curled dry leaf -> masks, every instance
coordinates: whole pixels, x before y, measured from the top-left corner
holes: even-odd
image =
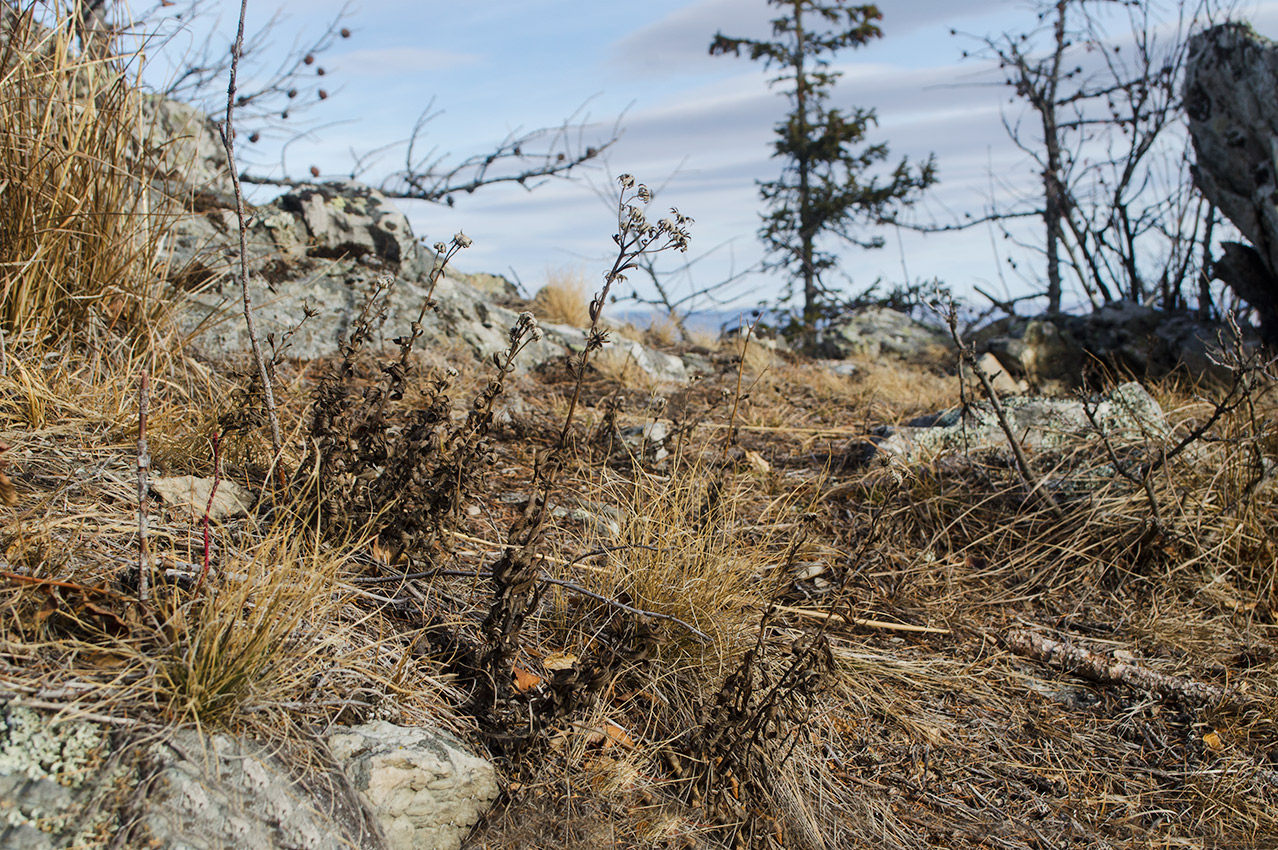
[[[525,692],[538,686],[543,681],[540,677],[530,672],[519,667],[514,667],[513,672],[515,687],[518,692]]]

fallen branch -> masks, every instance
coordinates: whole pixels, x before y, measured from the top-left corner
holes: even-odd
[[[634,607],[589,590],[573,582],[540,575],[534,579],[538,582],[560,587],[598,601],[608,606],[639,616],[672,622],[683,627],[703,642],[712,642],[711,637],[691,624],[675,616]],[[430,574],[437,576],[450,576],[472,578],[492,578],[492,572],[453,570],[438,570]]]
[[[774,605],[773,609],[778,612],[815,619],[828,620],[838,620],[850,625],[867,628],[931,634],[951,634],[951,630],[935,627],[930,627],[904,623],[898,623],[853,617],[813,609]]]
[[[1077,674],[1098,683],[1129,685],[1161,696],[1199,705],[1214,705],[1232,701],[1234,696],[1223,688],[1185,678],[1159,673],[1141,665],[1091,651],[1062,640],[1058,640],[1027,631],[1017,630],[1008,633],[1003,639],[1007,647],[1016,653]]]
[[[139,425],[137,449],[137,490],[138,496],[137,519],[138,541],[138,601],[144,605],[148,602],[150,587],[150,569],[148,547],[149,516],[148,509],[148,476],[150,461],[146,432],[149,403],[149,374],[144,370],[140,377],[138,396],[139,416]]]

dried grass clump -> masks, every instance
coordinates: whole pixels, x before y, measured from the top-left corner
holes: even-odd
[[[580,328],[584,328],[590,325],[589,305],[592,295],[581,270],[560,270],[547,273],[547,281],[534,296],[531,305],[532,312],[543,321]]]
[[[67,14],[45,27],[35,22],[35,3],[7,17],[7,41],[0,49],[0,197],[0,322],[7,331],[59,337],[79,328],[146,331],[163,311],[163,302],[156,297],[156,283],[163,278],[159,257],[174,217],[164,200],[150,189],[150,178],[136,153],[135,132],[140,123],[140,94],[135,84],[140,56],[98,60],[76,52],[74,15]]]
[[[773,535],[752,532],[753,520],[742,514],[747,502],[739,492],[724,492],[725,483],[708,467],[679,467],[668,477],[637,471],[633,479],[608,487],[605,503],[621,510],[620,533],[605,544],[614,549],[608,569],[589,573],[587,586],[610,598],[625,599],[640,609],[678,618],[711,637],[708,643],[674,623],[662,624],[663,635],[652,647],[663,664],[678,670],[688,664],[709,670],[711,680],[721,675],[754,638],[760,611],[777,593],[777,563],[784,555],[784,543]],[[731,486],[750,487],[748,480]]]
[[[168,713],[177,720],[194,720],[206,725],[223,724],[247,705],[287,701],[307,696],[317,676],[333,664],[332,650],[341,643],[341,629],[335,629],[338,604],[335,586],[341,558],[325,552],[312,535],[284,526],[272,529],[245,554],[222,563],[219,578],[204,596],[162,612],[174,634],[173,644],[161,658],[159,677]]]

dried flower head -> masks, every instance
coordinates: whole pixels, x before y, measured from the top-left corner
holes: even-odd
[[[459,231],[453,238],[452,244],[460,248],[469,248],[474,242],[462,232]]]
[[[628,189],[633,188],[635,184],[635,180],[631,174],[623,174],[618,177],[619,183],[623,189]]]

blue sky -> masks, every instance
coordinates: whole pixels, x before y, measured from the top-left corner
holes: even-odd
[[[775,177],[779,164],[770,159],[773,124],[785,113],[786,99],[769,88],[763,67],[744,58],[709,57],[706,50],[717,29],[734,36],[765,37],[774,9],[760,0],[652,0],[638,4],[588,0],[481,0],[446,3],[381,1],[357,5],[345,23],[354,33],[321,58],[331,97],[308,115],[314,134],[287,146],[286,167],[297,176],[315,164],[325,176],[344,177],[352,170],[351,151],[364,152],[407,137],[417,116],[433,98],[438,115],[428,127],[428,142],[442,155],[480,152],[513,131],[553,125],[582,109],[596,125],[602,138],[621,115],[622,138],[607,154],[606,168],[585,170],[576,182],[552,181],[530,193],[517,187],[493,187],[459,199],[455,207],[401,202],[417,233],[432,243],[462,229],[476,244],[456,261],[463,270],[502,273],[535,290],[551,269],[577,269],[593,282],[605,267],[615,223],[594,189],[621,171],[663,188],[654,205],[675,206],[696,219],[689,258],[726,244],[696,267],[695,285],[703,286],[750,265],[762,255],[755,235],[761,210],[755,180]],[[1027,4],[1010,0],[890,0],[882,3],[884,39],[840,54],[834,66],[844,74],[831,103],[875,108],[880,123],[869,138],[890,144],[893,161],[904,155],[918,162],[935,152],[940,180],[920,209],[920,217],[948,221],[965,212],[980,213],[993,193],[1003,201],[1035,181],[1029,162],[1007,141],[1000,110],[1017,110],[989,64],[960,56],[978,42],[950,34],[951,27],[977,36],[1024,29],[1033,21]],[[926,236],[882,230],[888,245],[877,252],[853,248],[840,252],[851,290],[863,288],[880,276],[891,282],[936,277],[967,294],[975,284],[995,293],[1023,293],[1029,286],[1006,268],[1009,252],[1023,269],[1036,269],[1034,258],[979,227],[962,233]],[[316,33],[343,5],[335,0],[250,2],[250,31],[276,10],[285,16],[276,46],[286,47],[296,33]],[[1240,3],[1262,34],[1278,35],[1278,2]],[[742,282],[743,303],[777,293],[781,281],[759,273]],[[278,149],[264,144],[244,152],[257,158],[256,171],[278,170]],[[402,149],[392,149],[363,176],[370,183],[402,161]],[[224,30],[232,24],[239,4],[216,0]]]

